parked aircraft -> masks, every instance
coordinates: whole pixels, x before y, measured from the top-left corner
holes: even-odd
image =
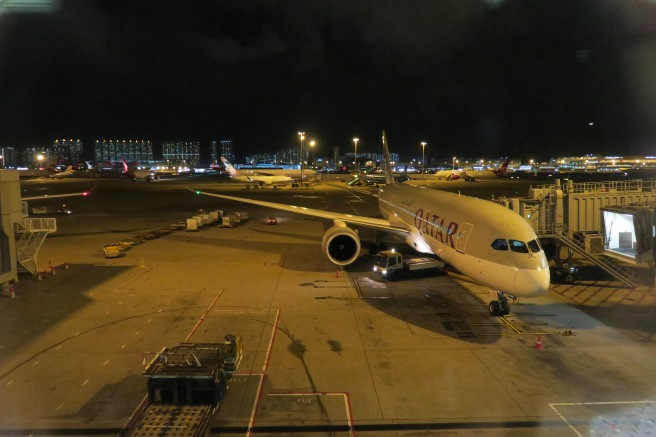
[[[161,169],[144,169],[130,168],[126,162],[125,158],[122,158],[123,168],[123,174],[127,175],[132,181],[140,180],[149,181],[157,180],[163,177],[169,177],[177,174],[177,170]]]
[[[361,244],[357,231],[347,225],[361,226],[400,236],[414,249],[422,253],[433,254],[475,281],[489,287],[496,292],[497,298],[489,303],[489,309],[492,315],[504,315],[509,313],[508,297],[534,297],[545,293],[549,289],[550,275],[547,259],[532,228],[521,216],[494,202],[448,192],[395,183],[393,179],[386,136],[383,131],[383,144],[386,168],[386,185],[378,189],[378,205],[383,218],[371,218],[353,215],[198,191],[200,194],[302,214],[334,221],[334,225],[325,233],[322,242],[323,253],[330,261],[341,266],[353,263],[359,256]]]
[[[353,179],[347,182],[347,185],[351,186],[358,185],[375,185],[373,186],[384,185],[386,182],[386,174],[356,174]],[[400,183],[410,179],[405,174],[394,174],[393,177],[395,182]]]
[[[250,176],[251,174],[255,175],[264,176],[287,176],[296,179],[301,179],[301,169],[278,169],[260,168],[244,169],[242,168],[240,172],[243,175]],[[303,171],[303,178],[314,176],[318,173],[314,170],[305,168]]]
[[[46,177],[50,179],[56,179],[69,177],[73,176],[75,172],[74,172],[73,168],[70,164],[66,169],[66,170],[61,171],[47,174]]]
[[[473,181],[477,179],[492,179],[507,175],[507,168],[509,163],[509,159],[507,159],[493,170],[442,170],[435,173],[435,176],[439,179],[452,180],[463,179],[467,181]]]
[[[294,180],[292,177],[280,175],[259,175],[255,174],[249,175],[245,175],[238,172],[222,155],[221,159],[229,173],[231,180],[239,182],[244,182],[257,185],[258,186],[279,186],[291,184]]]

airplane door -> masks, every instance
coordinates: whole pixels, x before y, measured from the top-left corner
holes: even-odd
[[[469,223],[463,223],[458,232],[455,239],[455,248],[458,252],[463,253],[465,252],[466,246],[467,241],[472,229],[473,229],[473,224]]]

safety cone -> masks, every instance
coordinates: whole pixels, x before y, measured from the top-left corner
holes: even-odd
[[[66,261],[64,264],[64,269],[68,270],[69,268],[69,263]]]
[[[48,267],[50,268],[50,271],[52,275],[55,275],[56,273],[56,268],[53,266]]]
[[[541,340],[541,336],[538,335],[537,340],[534,347],[536,349],[544,349]]]
[[[337,269],[336,272],[336,278],[339,278],[339,269]]]
[[[10,287],[10,298],[15,298],[15,290],[13,285],[11,286]]]

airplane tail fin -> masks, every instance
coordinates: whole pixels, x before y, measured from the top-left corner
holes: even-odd
[[[239,174],[237,171],[230,163],[226,158],[222,156],[221,159],[223,163],[228,171],[231,177],[236,176],[240,175]]]
[[[385,183],[390,184],[394,183],[393,173],[392,172],[391,161],[389,153],[389,149],[388,145],[385,131],[383,129],[382,136],[383,150],[384,154],[385,164]]]
[[[509,162],[509,158],[508,158],[498,167],[494,170],[494,173],[498,176],[504,176],[502,175],[506,172]]]
[[[124,172],[127,173],[129,172],[129,169],[126,161],[124,157],[122,157],[122,163]]]

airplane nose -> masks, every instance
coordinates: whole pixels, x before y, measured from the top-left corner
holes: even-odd
[[[547,268],[533,269],[519,269],[515,276],[514,282],[515,292],[517,296],[534,297],[544,294],[549,289],[550,281],[550,273],[548,267]]]

